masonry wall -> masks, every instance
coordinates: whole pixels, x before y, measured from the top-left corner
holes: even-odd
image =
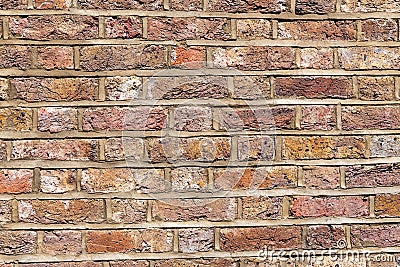
[[[76,267],[175,266],[217,266],[221,267],[272,266],[396,266],[395,259],[400,251],[400,131],[399,80],[400,58],[399,33],[400,3],[395,0],[251,0],[0,0],[0,266],[72,266]],[[358,262],[331,259],[325,256],[319,264],[273,257],[265,260],[257,256],[260,250],[314,251],[319,255],[329,248],[372,254],[369,261],[364,257]],[[383,263],[376,258],[383,255],[389,260]]]

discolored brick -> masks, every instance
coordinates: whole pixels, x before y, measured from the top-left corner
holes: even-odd
[[[400,69],[400,54],[398,48],[390,47],[351,47],[349,48],[338,48],[338,52],[340,65],[343,69],[348,70],[352,70],[383,69]]]
[[[27,0],[3,0],[0,4],[0,10],[15,9],[26,9],[27,7]]]
[[[62,230],[60,231],[54,231],[50,232],[48,231],[44,232],[43,243],[43,251],[45,254],[56,255],[61,255],[65,254],[72,255],[78,255],[82,253],[82,235],[80,231],[72,231]]]
[[[12,218],[12,205],[10,200],[0,200],[0,221],[3,224],[11,222]]]
[[[111,202],[112,221],[119,223],[137,223],[146,222],[147,218],[147,202],[142,200],[128,199],[114,199]]]
[[[305,187],[309,188],[324,189],[334,189],[340,187],[340,171],[338,167],[333,167],[311,166],[303,167],[303,180]]]
[[[11,255],[30,254],[34,254],[37,249],[37,243],[36,245],[37,236],[36,232],[32,231],[14,231],[2,230],[0,233],[0,254]]]
[[[8,100],[10,95],[10,88],[8,80],[4,78],[0,78],[0,101]]]
[[[351,12],[349,13],[360,12],[366,13],[371,12],[399,12],[400,10],[400,4],[398,1],[394,0],[375,0],[372,2],[368,1],[348,0],[341,0],[341,11],[344,12]]]
[[[250,12],[273,13],[280,13],[286,11],[288,3],[284,0],[264,0],[266,1],[258,0],[249,2],[242,0],[209,0],[208,3],[208,11],[218,11],[235,13],[238,12]]]
[[[141,78],[135,76],[129,77],[125,77],[118,76],[114,77],[107,77],[105,80],[106,100],[130,100],[139,98],[141,96],[142,88],[142,83]]]
[[[33,113],[31,109],[23,108],[2,108],[4,109],[0,109],[0,130],[5,131],[28,131],[32,130],[33,117]]]
[[[357,78],[358,85],[359,89],[360,99],[365,100],[393,100],[395,93],[394,77],[390,77],[386,76],[382,77],[372,77],[362,76]]]
[[[179,230],[179,251],[185,253],[201,252],[212,251],[214,244],[214,233],[213,229],[207,228],[201,228],[199,229],[185,229]]]
[[[336,125],[336,110],[335,106],[318,106],[314,105],[312,106],[303,106],[301,110],[302,114],[301,115],[301,129],[310,130],[331,130],[335,129]]]
[[[334,53],[333,49],[329,48],[303,48],[300,52],[300,67],[302,68],[319,69],[332,69],[334,64]]]
[[[203,1],[199,0],[171,0],[169,4],[170,4],[170,8],[171,10],[182,11],[202,11],[203,5]]]
[[[212,126],[212,112],[211,108],[206,107],[194,106],[182,106],[184,107],[179,107],[174,110],[174,129],[178,131],[194,131],[194,132],[211,130]]]
[[[60,132],[64,131],[77,130],[78,124],[78,116],[77,109],[69,108],[63,108],[47,107],[45,108],[40,108],[38,111],[38,130],[43,132],[47,131],[53,133]]]
[[[269,20],[263,19],[241,19],[237,20],[237,38],[241,40],[265,39],[267,39],[271,38],[272,34],[272,28],[271,23]]]
[[[134,1],[128,0],[116,0],[110,1],[94,0],[77,0],[78,7],[84,9],[102,9],[111,10],[115,9],[117,10],[122,9],[145,10],[161,10],[163,5],[163,0],[150,0],[146,1],[132,0]]]
[[[237,99],[251,100],[260,99],[269,99],[271,94],[270,81],[269,77],[265,76],[235,76],[233,81],[234,87],[232,94],[232,98]]]
[[[400,126],[400,108],[393,106],[346,106],[342,108],[342,128],[345,130],[376,129],[398,129]]]
[[[351,226],[351,240],[352,246],[357,248],[368,247],[392,247],[400,245],[400,226],[393,224],[387,225],[357,225]]]
[[[126,160],[129,162],[139,161],[143,158],[144,154],[144,141],[139,138],[124,137],[120,138],[111,138],[106,140],[105,147],[105,157],[106,161],[111,161]]]
[[[217,258],[211,258],[209,259],[177,259],[159,260],[155,261],[155,267],[167,267],[174,266],[195,267],[222,267],[220,266],[229,267],[233,267],[237,266],[235,261],[231,259]]]
[[[377,195],[375,199],[375,212],[376,216],[381,217],[399,217],[400,215],[400,208],[399,210],[400,202],[400,195],[398,194],[386,194],[384,195]]]
[[[72,191],[76,190],[76,186],[77,174],[76,170],[64,169],[57,170],[40,170],[40,191],[46,193],[63,193]]]
[[[327,249],[338,248],[342,249],[340,242],[344,242],[346,239],[345,234],[345,230],[343,226],[326,225],[316,226],[312,226],[308,227],[307,232],[307,236],[306,240],[308,248],[317,249]]]
[[[371,157],[395,157],[400,156],[400,136],[394,135],[378,135],[376,136],[372,136],[370,145]]]
[[[282,219],[282,198],[278,197],[270,197],[260,196],[258,197],[244,197],[242,200],[242,207],[243,219],[263,219],[261,220],[270,219]]]
[[[242,136],[238,138],[238,159],[242,161],[245,160],[270,160],[274,159],[275,155],[275,141],[273,137],[267,136],[258,136],[254,137],[246,136]]]
[[[34,8],[37,9],[64,9],[71,8],[72,6],[72,0],[33,0]]]
[[[171,171],[171,182],[172,190],[177,191],[203,191],[207,189],[208,183],[208,178],[206,170],[201,168],[193,167],[184,167],[182,168],[176,168]]]

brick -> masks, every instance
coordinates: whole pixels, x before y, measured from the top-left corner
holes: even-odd
[[[143,158],[144,154],[144,141],[139,138],[124,137],[122,138],[111,138],[106,140],[105,147],[105,155],[106,161],[111,161],[126,160],[129,162],[139,161]]]
[[[172,251],[172,233],[170,230],[150,229],[146,229],[144,230],[133,230],[127,231],[121,230],[99,231],[88,231],[87,236],[87,253],[116,252],[122,253],[127,252],[167,252]]]
[[[301,40],[356,40],[356,32],[355,23],[351,21],[333,21],[326,20],[322,21],[305,21],[283,22],[278,23],[278,38],[282,39]]]
[[[393,100],[395,95],[394,82],[394,77],[370,77],[362,76],[357,78],[358,85],[359,89],[360,99],[365,100]]]
[[[256,137],[248,136],[240,136],[238,139],[238,159],[242,161],[247,160],[270,160],[274,159],[275,155],[275,141],[273,137],[267,136],[254,136]]]
[[[259,130],[284,129],[294,129],[295,111],[293,107],[280,107],[260,108],[256,107],[252,109],[218,109],[218,121],[220,125],[220,129],[227,130],[240,130],[244,129]]]
[[[146,10],[161,10],[163,5],[163,0],[151,0],[147,1],[133,0],[135,1],[127,0],[115,0],[111,2],[110,1],[94,0],[78,0],[78,7],[85,9],[104,9],[108,10],[117,9],[123,9]]]
[[[346,106],[342,108],[342,128],[345,130],[351,130],[374,129],[398,129],[400,126],[400,108],[393,106]]]
[[[17,92],[17,98],[28,102],[49,101],[69,101],[92,100],[96,99],[96,93],[98,89],[98,80],[93,78],[15,78],[10,81]]]
[[[270,82],[269,77],[265,76],[236,76],[233,78],[234,88],[232,94],[232,98],[237,99],[251,100],[260,99],[269,99],[271,94]]]
[[[218,160],[224,160],[230,158],[231,148],[231,141],[229,137],[205,137],[183,138],[166,137],[161,139],[153,138],[146,140],[146,146],[150,162],[156,163],[159,162],[193,161],[212,162]]]
[[[215,259],[179,259],[159,260],[155,261],[155,267],[167,267],[174,266],[195,267],[236,267],[236,263],[231,259],[217,258],[213,258]]]
[[[377,165],[362,165],[350,166],[345,168],[345,172],[346,186],[350,188],[357,187],[369,187],[392,186],[400,186],[400,164],[379,164]]]
[[[103,200],[92,200],[81,199],[77,200],[21,200],[18,204],[19,221],[30,223],[50,224],[59,223],[57,224],[66,223],[77,223],[81,222],[92,223],[99,223],[104,221],[105,215]]]
[[[141,96],[142,88],[142,83],[141,78],[134,76],[128,77],[124,77],[119,76],[115,77],[106,77],[105,82],[106,100],[130,100],[139,98]]]
[[[0,233],[0,254],[12,255],[27,254],[32,254],[36,252],[37,247],[36,242],[37,234],[32,231],[12,231],[2,230]]]
[[[314,1],[306,0],[297,0],[295,4],[295,13],[298,14],[325,14],[335,12],[335,8],[336,2],[332,0],[312,0]]]
[[[129,192],[137,190],[147,192],[155,192],[164,191],[166,186],[166,182],[164,178],[164,172],[160,169],[139,169],[118,168],[114,169],[89,169],[82,171],[81,188],[89,193],[95,193],[99,192],[103,193],[120,192]]]
[[[303,167],[303,182],[306,188],[327,189],[332,189],[339,188],[340,184],[340,172],[338,167],[329,167],[311,166]]]
[[[357,196],[333,197],[316,197],[302,196],[300,197],[294,197],[291,204],[290,209],[292,216],[301,218],[304,217],[365,217],[369,215],[368,198]]]
[[[297,182],[297,172],[295,167],[259,167],[257,168],[238,168],[216,169],[214,171],[214,187],[218,190],[247,189],[262,189],[285,188],[291,188],[296,186]]]
[[[51,267],[101,267],[103,263],[99,262],[87,261],[82,261],[80,262],[59,262],[41,263],[21,264],[20,263],[21,267],[42,267],[46,266]]]
[[[369,19],[361,22],[361,40],[368,41],[393,41],[397,40],[397,28],[398,30],[397,24],[395,20],[387,19]]]
[[[365,158],[367,148],[366,147],[366,141],[364,137],[334,137],[324,136],[322,137],[314,136],[312,137],[284,137],[283,142],[282,155],[283,159],[332,159],[355,158]]]
[[[174,129],[178,131],[192,131],[194,132],[211,130],[212,126],[212,112],[211,108],[207,107],[195,106],[185,106],[183,107],[179,107],[174,109]]]
[[[240,70],[264,70],[287,69],[291,69],[295,67],[294,60],[295,62],[295,52],[293,48],[287,47],[237,47],[233,48],[218,48],[214,50],[212,54],[213,58],[213,63],[215,68],[236,68]],[[258,59],[263,58],[263,61]]]
[[[33,0],[33,4],[35,9],[64,9],[71,8],[72,6],[72,0]]]
[[[221,229],[220,234],[221,251],[245,251],[249,250],[254,251],[258,251],[265,246],[272,249],[293,249],[301,247],[301,229],[297,226],[293,226],[291,227],[274,227],[240,228],[231,228]]]
[[[46,193],[62,193],[74,191],[76,190],[76,186],[77,174],[76,170],[64,169],[57,170],[40,170],[40,191]]]
[[[142,200],[128,199],[112,199],[111,202],[112,221],[119,223],[139,223],[146,222],[147,218],[147,202]]]
[[[202,11],[203,9],[203,1],[199,0],[171,0],[169,4],[171,6],[169,6],[171,10],[182,11]]]
[[[82,253],[82,235],[80,231],[72,231],[62,230],[60,231],[44,232],[43,241],[43,251],[45,254],[56,255],[68,254],[69,255],[78,255]]]
[[[244,197],[242,200],[242,215],[243,219],[259,219],[263,220],[270,219],[282,219],[282,198],[278,197],[270,197],[260,196],[258,197]]]
[[[171,53],[171,65],[177,68],[188,69],[196,69],[205,67],[206,63],[206,51],[204,47],[196,46],[186,47],[182,46],[174,47]]]
[[[338,246],[338,242],[346,240],[344,226],[326,225],[319,225],[317,226],[308,226],[307,231],[306,243],[308,248],[317,249],[323,249],[338,248],[343,249],[342,247]]]
[[[190,99],[194,98],[199,99],[206,99],[210,98],[221,99],[229,96],[229,92],[227,86],[227,77],[197,76],[184,76],[182,77],[151,77],[148,82],[148,94],[147,98],[152,99]]]
[[[332,69],[334,66],[334,53],[333,49],[329,48],[305,48],[300,51],[300,67],[302,68],[319,69]]]
[[[26,9],[27,7],[27,0],[3,0],[0,4],[0,10],[15,9]]]
[[[353,47],[349,48],[338,48],[339,60],[340,66],[346,70],[383,69],[400,69],[400,54],[398,48],[388,47]]]
[[[230,25],[227,19],[217,18],[213,19],[195,18],[150,18],[148,21],[148,40],[189,40],[193,39],[226,40],[230,38]]]
[[[301,129],[310,130],[331,130],[335,129],[336,125],[336,106],[303,106],[301,110],[302,114],[301,115]]]
[[[5,131],[28,131],[32,130],[32,111],[31,109],[23,108],[2,108],[4,109],[0,109],[0,130]]]
[[[122,38],[127,39],[134,38],[138,38],[142,36],[142,22],[140,18],[132,16],[127,17],[109,17],[105,19],[105,30],[106,38]]]
[[[235,198],[223,198],[221,199],[168,199],[158,200],[153,203],[152,212],[153,219],[157,221],[198,221],[202,220],[213,221],[231,221],[236,218],[237,208],[237,204]]]
[[[359,12],[399,12],[400,10],[400,4],[398,1],[394,0],[375,0],[371,3],[367,1],[347,0],[342,0],[341,3],[341,11],[344,12],[352,12],[350,13]]]
[[[6,161],[7,159],[6,143],[0,140],[0,162],[2,161]]]
[[[11,35],[15,38],[38,40],[51,40],[60,39],[64,40],[79,39],[93,39],[98,38],[98,21],[96,18],[88,16],[60,15],[44,15],[42,16],[13,17],[9,19],[9,30]]]
[[[272,37],[272,26],[270,21],[265,19],[240,19],[238,20],[237,21],[237,38],[241,40],[266,39],[268,39]]]
[[[87,46],[80,49],[80,65],[83,70],[88,71],[115,70],[140,69],[150,69],[161,68],[166,66],[167,51],[166,47],[159,45],[97,45],[93,46]]]
[[[370,145],[371,157],[395,157],[400,156],[400,137],[395,135],[381,135],[377,136],[372,136]]]
[[[0,101],[8,100],[10,96],[10,87],[7,79],[3,78],[0,78]]]
[[[7,68],[27,69],[31,66],[32,62],[32,47],[28,46],[6,45],[4,46],[0,46],[0,68],[4,69]]]
[[[83,113],[83,131],[104,130],[160,130],[166,127],[167,119],[167,110],[161,107],[107,107],[103,108],[96,108],[86,109]]]
[[[61,46],[47,46],[45,47],[39,47],[38,50],[37,60],[37,64],[39,68],[43,68],[47,70],[58,69],[74,69],[74,54],[73,47]]]
[[[377,217],[399,217],[400,215],[400,208],[399,210],[400,202],[400,195],[398,194],[389,195],[391,194],[385,194],[387,195],[377,195],[375,199],[375,213]]]
[[[13,141],[12,144],[13,148],[11,156],[12,159],[22,159],[53,160],[76,161],[88,161],[97,159],[97,141],[93,140],[78,140],[66,139],[64,140],[25,140]]]
[[[213,229],[207,228],[201,228],[199,229],[185,229],[179,230],[179,251],[184,253],[203,252],[212,251],[214,244],[214,233]]]
[[[258,0],[250,2],[247,2],[243,0],[209,0],[208,3],[208,11],[219,11],[235,13],[238,12],[250,12],[273,13],[280,13],[286,11],[287,5],[288,4],[286,1],[278,0],[268,0],[264,1]]]
[[[147,267],[149,266],[149,262],[144,260],[134,261],[129,260],[127,261],[110,261],[109,263],[111,267]]]
[[[9,200],[0,200],[0,221],[3,223],[7,223],[11,222],[12,218],[12,210],[11,201]]]
[[[360,226],[355,225],[351,227],[351,240],[352,246],[357,248],[364,247],[389,247],[398,246],[400,243],[400,226],[396,225],[382,225]]]
[[[64,131],[77,130],[78,122],[78,116],[77,109],[71,108],[46,107],[47,108],[40,108],[38,111],[38,130],[44,132],[48,132],[55,133]]]
[[[176,168],[171,171],[171,184],[172,190],[177,191],[203,191],[207,189],[208,183],[208,179],[206,170],[202,168],[194,167],[184,167],[182,168]]]
[[[349,78],[345,77],[279,77],[275,79],[275,94],[280,98],[286,97],[291,98],[337,98],[345,99],[354,97],[352,86],[352,82]]]
[[[32,191],[33,174],[33,170],[23,169],[2,169],[0,172],[0,194],[8,193],[6,194],[17,193],[27,193]]]

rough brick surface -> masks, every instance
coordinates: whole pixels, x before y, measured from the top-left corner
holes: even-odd
[[[25,169],[17,170],[9,170],[5,169],[0,171],[0,193],[24,193],[31,192],[32,188],[33,178],[33,171]]]

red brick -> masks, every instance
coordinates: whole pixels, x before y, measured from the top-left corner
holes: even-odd
[[[395,20],[387,19],[369,19],[361,22],[361,39],[365,41],[392,41],[397,40],[397,23]]]
[[[275,142],[274,137],[268,136],[240,136],[238,139],[238,159],[242,161],[249,160],[270,160],[274,159],[275,155]]]
[[[241,251],[258,251],[265,246],[271,249],[293,249],[301,247],[301,228],[297,226],[293,226],[291,227],[268,227],[246,228],[231,228],[221,229],[220,235],[221,251],[230,251],[234,252]]]
[[[307,232],[306,243],[308,248],[317,249],[326,249],[337,248],[344,249],[338,243],[346,240],[344,226],[319,225],[317,226],[312,226],[308,227]]]
[[[179,230],[179,251],[184,253],[203,252],[211,251],[214,246],[214,232],[212,228],[202,228],[198,229],[185,229]]]
[[[202,11],[203,9],[203,1],[199,0],[172,0],[169,2],[169,6],[171,10],[182,11]]]
[[[80,231],[72,231],[62,230],[60,231],[44,232],[43,243],[43,251],[45,254],[56,255],[68,254],[69,255],[78,255],[82,253],[82,235]]]
[[[236,200],[232,198],[224,198],[222,199],[168,199],[158,200],[153,203],[152,211],[153,219],[157,221],[197,221],[201,220],[214,221],[231,221],[236,218],[237,208]]]
[[[346,186],[350,188],[357,187],[369,187],[392,186],[400,186],[400,164],[379,164],[377,165],[359,165],[346,167],[345,170]]]
[[[15,38],[39,40],[72,39],[93,39],[98,38],[98,21],[96,18],[87,16],[61,15],[44,15],[42,16],[29,16],[24,18],[20,17],[13,17],[9,19],[9,26],[10,34]]]
[[[355,225],[351,227],[351,240],[352,246],[357,248],[364,247],[392,247],[400,245],[400,225],[374,225],[368,226],[370,225],[360,226]]]
[[[27,0],[2,0],[0,4],[0,10],[15,9],[26,9],[27,7]]]
[[[77,190],[76,189],[77,174],[76,170],[62,169],[55,170],[40,170],[40,191],[46,193],[63,193]]]
[[[58,69],[74,69],[73,47],[59,46],[47,46],[45,47],[39,47],[38,50],[37,60],[37,64],[39,68],[43,68],[47,70]]]
[[[242,200],[242,215],[243,219],[260,219],[264,220],[269,219],[282,219],[282,198],[276,197],[270,197],[260,196],[258,197],[244,197]]]
[[[10,88],[9,84],[8,79],[2,78],[0,78],[0,101],[8,100],[10,96]]]
[[[19,108],[2,108],[4,109],[0,109],[0,130],[5,131],[28,131],[32,130],[32,111],[31,109]]]
[[[94,100],[96,97],[96,93],[98,89],[98,80],[93,78],[17,78],[11,80],[11,82],[17,92],[17,98],[30,102],[47,101],[69,101],[90,100]]]
[[[230,259],[216,258],[212,259],[177,259],[161,260],[157,260],[155,263],[155,267],[169,267],[173,266],[196,267],[235,267],[237,266],[234,260]]]
[[[355,23],[351,21],[332,21],[327,20],[323,21],[305,21],[283,22],[278,23],[278,36],[280,39],[303,40],[356,40],[356,32]]]
[[[19,201],[18,206],[19,219],[23,222],[44,224],[63,223],[77,223],[81,222],[92,223],[99,223],[105,220],[105,211],[103,200],[87,200],[83,199],[81,200],[23,200]]]
[[[270,81],[269,77],[265,76],[235,76],[233,81],[234,87],[232,94],[232,98],[237,99],[251,100],[260,99],[267,99],[271,98],[271,94]]]
[[[166,47],[159,45],[107,45],[97,45],[93,46],[89,46],[81,48],[80,53],[80,60],[81,68],[86,71],[115,70],[140,69],[151,69],[165,67],[166,65],[167,51]]]
[[[390,77],[386,76],[382,77],[368,77],[362,76],[357,78],[359,90],[360,99],[365,100],[393,100],[395,95],[394,77]]]
[[[346,70],[355,70],[378,69],[400,69],[400,53],[398,48],[390,47],[351,47],[349,48],[339,48],[338,50],[340,66]]]
[[[117,252],[123,253],[130,252],[167,252],[172,251],[172,238],[173,240],[172,232],[168,230],[150,229],[144,230],[133,230],[127,231],[123,230],[105,231],[89,231],[87,234],[87,249],[88,253]]]
[[[297,0],[295,6],[295,13],[298,14],[325,14],[335,12],[335,9],[336,1],[332,0],[312,0],[314,1],[306,0]]]
[[[303,106],[302,108],[301,125],[301,129],[310,130],[331,130],[335,129],[336,123],[336,110],[335,106]]]
[[[338,167],[329,167],[311,166],[303,167],[303,181],[304,185],[308,188],[325,189],[334,189],[340,187],[340,172]]]
[[[27,254],[32,254],[36,252],[37,244],[36,245],[37,234],[32,231],[12,231],[2,230],[0,233],[0,254],[12,255]]]
[[[53,133],[72,130],[76,130],[78,123],[78,118],[77,109],[69,108],[45,107],[47,108],[40,108],[38,111],[38,130],[43,132],[47,131]]]
[[[271,38],[272,34],[272,26],[270,21],[265,19],[240,19],[238,20],[237,21],[237,38],[241,40],[265,39],[267,39]]]
[[[233,48],[218,48],[213,51],[213,63],[215,68],[236,68],[240,70],[263,70],[286,69],[291,69],[295,67],[294,60],[295,62],[295,52],[293,48],[287,47],[237,47]],[[259,60],[261,58],[264,60]]]
[[[178,68],[195,69],[205,67],[206,57],[206,52],[204,48],[203,47],[195,46],[191,47],[177,46],[178,47],[174,47],[171,53],[171,65]]]
[[[15,169],[2,169],[0,172],[0,194],[8,193],[6,194],[15,193],[27,193],[32,191],[33,172],[32,170],[24,169],[17,170]]]
[[[351,130],[374,129],[398,129],[400,126],[400,108],[395,106],[343,106],[342,109],[342,128],[345,130]]]
[[[106,140],[105,147],[105,155],[106,161],[110,161],[127,160],[130,162],[139,161],[143,159],[144,153],[144,143],[143,139],[127,137],[121,138],[111,138]]]
[[[208,3],[208,11],[219,11],[236,13],[237,12],[251,12],[272,13],[280,13],[286,11],[287,5],[287,1],[271,0],[257,0],[249,2],[242,0],[209,0]]]
[[[334,53],[333,49],[329,48],[305,48],[300,51],[300,67],[302,68],[319,69],[332,69],[334,65]]]
[[[119,76],[115,77],[107,77],[105,80],[106,100],[127,100],[136,99],[141,96],[142,88],[142,83],[141,78],[135,76],[127,77],[122,77]]]
[[[163,0],[151,0],[147,1],[133,0],[134,1],[128,0],[116,0],[110,1],[94,0],[78,0],[78,7],[85,9],[103,9],[107,10],[118,9],[122,9],[145,10],[161,10],[163,6]]]
[[[10,200],[0,200],[0,221],[4,223],[7,223],[11,222],[12,218],[12,205]]]
[[[111,199],[111,203],[112,221],[119,223],[139,223],[146,222],[147,218],[147,202],[143,200],[127,199]]]
[[[354,97],[352,86],[352,80],[346,77],[279,77],[275,79],[275,94],[280,98],[284,97],[293,98],[303,97],[308,98],[350,98]]]
[[[106,38],[122,38],[126,39],[140,37],[142,36],[142,22],[140,18],[131,16],[129,17],[109,17],[105,19],[105,26]]]
[[[185,106],[181,107],[175,108],[174,113],[174,129],[178,131],[192,131],[194,132],[211,130],[212,126],[212,113],[211,108],[207,107],[195,106]]]
[[[134,261],[129,260],[127,261],[110,261],[109,263],[111,267],[147,267],[149,266],[149,262],[144,260]]]
[[[32,64],[32,48],[29,46],[6,45],[5,45],[1,46],[0,47],[0,68],[3,69],[7,68],[28,69]]]
[[[369,215],[368,198],[357,196],[333,197],[316,197],[302,196],[300,197],[294,197],[291,204],[290,209],[291,214],[295,217],[361,217],[365,217]]]
[[[180,168],[176,168],[171,171],[171,184],[172,190],[177,191],[202,191],[207,190],[208,182],[207,172],[205,169],[196,167],[184,167]]]
[[[33,0],[34,8],[37,9],[64,9],[71,8],[72,6],[72,0]]]
[[[375,212],[376,216],[381,217],[399,217],[400,215],[400,194],[387,194],[385,195],[377,195],[375,199]]]
[[[150,18],[148,21],[148,40],[188,40],[195,39],[226,40],[230,38],[230,25],[228,19],[223,19],[185,18]]]
[[[14,159],[31,159],[54,160],[72,160],[85,161],[97,159],[97,141],[91,140],[75,140],[68,139],[64,140],[21,140],[12,142],[13,148],[11,158]]]
[[[366,1],[368,2],[361,2],[357,0],[342,0],[341,3],[341,11],[344,12],[348,12],[352,13],[357,12],[361,12],[365,13],[370,12],[399,12],[400,10],[400,5],[398,1],[394,0],[375,0],[372,2]]]

